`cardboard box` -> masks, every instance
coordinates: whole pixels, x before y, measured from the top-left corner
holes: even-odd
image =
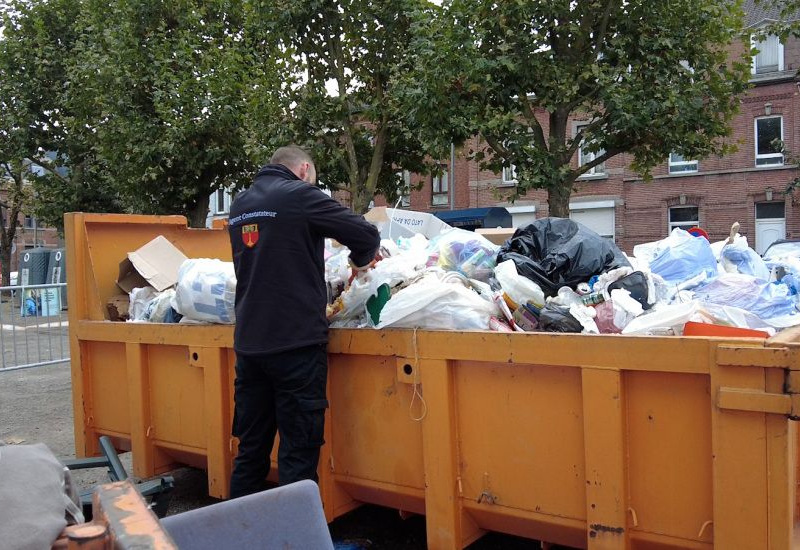
[[[108,314],[108,319],[112,321],[124,321],[129,319],[130,315],[129,316],[130,300],[129,295],[123,294],[112,296],[106,306]]]
[[[432,214],[384,207],[377,207],[372,209],[364,216],[366,220],[374,224],[379,230],[382,238],[388,238],[395,239],[399,237],[411,237],[415,234],[421,234],[430,239],[453,228]]]
[[[507,240],[513,236],[516,230],[515,228],[479,228],[475,230],[475,232],[482,235],[488,240],[493,243],[500,246],[504,244],[506,240]]]
[[[159,236],[154,239],[134,252],[129,252],[126,259],[120,263],[117,284],[121,290],[128,293],[134,288],[151,286],[157,291],[162,291],[175,285],[178,280],[178,272],[181,265],[187,258],[182,252],[163,236]]]

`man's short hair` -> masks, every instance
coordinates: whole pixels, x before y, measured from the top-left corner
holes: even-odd
[[[275,151],[270,160],[270,164],[281,164],[288,167],[296,167],[303,163],[309,163],[314,166],[314,162],[311,156],[307,151],[300,147],[295,145],[287,145],[279,148]]]

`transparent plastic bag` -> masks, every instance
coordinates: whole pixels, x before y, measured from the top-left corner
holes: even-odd
[[[694,290],[695,296],[700,301],[714,304],[731,306],[746,310],[763,319],[797,314],[797,300],[786,285],[779,283],[768,283],[748,275],[727,273]]]
[[[457,271],[469,278],[487,282],[493,275],[499,248],[481,235],[468,231],[456,228],[442,234],[430,242],[428,266],[436,265],[447,271]]]
[[[236,280],[233,263],[214,259],[202,258],[204,259],[189,259],[183,262],[179,270],[177,286],[172,305],[176,312],[191,320],[225,324],[235,324],[235,302]]]

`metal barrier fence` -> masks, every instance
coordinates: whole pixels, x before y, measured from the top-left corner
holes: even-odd
[[[66,283],[20,286],[0,286],[0,372],[9,371],[68,362],[69,356],[68,324],[66,308]]]

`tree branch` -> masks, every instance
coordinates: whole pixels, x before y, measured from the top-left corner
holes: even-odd
[[[611,149],[611,150],[604,152],[601,156],[597,157],[591,161],[579,167],[575,172],[578,177],[586,173],[593,168],[605,162],[611,158],[623,152],[621,149]]]
[[[534,139],[537,145],[544,151],[548,151],[547,142],[542,127],[535,115],[534,109],[529,100],[527,94],[523,92],[519,94],[520,102],[523,114],[529,123],[534,135]]]
[[[493,150],[506,160],[508,160],[509,151],[501,144],[499,140],[492,136],[486,135],[484,133],[483,137]]]
[[[343,121],[345,146],[349,162],[347,170],[352,184],[357,184],[359,177],[359,169],[358,160],[355,147],[354,130],[353,124],[351,118],[352,111],[347,92],[344,64],[344,54],[339,37],[331,26],[328,27],[329,33],[328,47],[329,51],[331,68],[336,81],[340,99],[345,103],[347,110]]]
[[[61,181],[61,182],[66,184],[69,183],[69,180],[57,172],[54,165],[49,159],[47,160],[36,159],[35,162],[36,164],[44,169]]]
[[[334,150],[340,149],[341,144],[336,141],[332,136],[325,134],[322,135],[324,141]],[[350,168],[348,164],[342,156],[337,155],[337,162],[343,169],[346,173],[350,173]]]
[[[5,169],[8,175],[8,176],[13,178],[13,172],[10,166],[7,161],[3,161],[2,164],[2,165]]]
[[[372,157],[366,182],[366,189],[369,195],[373,195],[377,187],[377,183],[383,164],[384,155],[388,142],[388,124],[387,117],[384,115],[377,133],[375,137],[375,142]]]
[[[599,118],[581,127],[575,135],[565,153],[566,162],[568,162],[576,152],[580,149],[581,143],[585,134],[590,133],[600,127],[604,121],[604,118]]]
[[[605,8],[599,22],[599,25],[595,33],[595,46],[596,54],[599,55],[607,30],[611,10],[615,3],[615,0],[607,0]]]

